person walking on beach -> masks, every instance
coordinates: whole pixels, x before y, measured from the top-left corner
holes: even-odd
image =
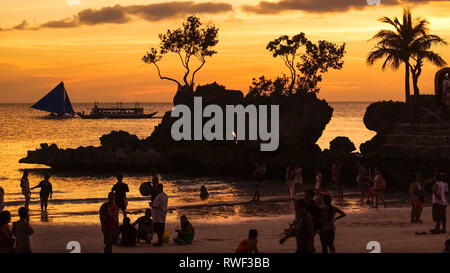
[[[241,241],[238,246],[235,252],[236,253],[259,253],[259,251],[257,247],[257,241],[258,233],[256,229],[250,229],[248,234],[248,238]]]
[[[386,182],[382,174],[380,169],[377,166],[375,169],[374,185],[375,193],[375,208],[379,208],[378,207],[379,200],[383,201],[384,206],[386,209],[387,205],[384,196],[384,192],[386,188]]]
[[[4,211],[0,213],[0,253],[14,253],[14,240],[11,232],[9,226],[9,224],[11,220],[11,215],[9,211]]]
[[[412,207],[411,212],[411,223],[422,223],[421,216],[422,211],[423,209],[423,205],[422,205],[424,201],[425,195],[424,187],[422,183],[420,174],[414,174],[413,181],[410,185],[409,187],[409,191],[411,198],[411,203]]]
[[[446,233],[446,210],[448,203],[448,185],[444,178],[444,174],[442,173],[437,176],[437,180],[434,184],[432,190],[433,193],[432,198],[432,216],[433,220],[436,224],[435,223],[435,228],[430,230],[430,233],[437,234],[442,233]],[[442,225],[442,229],[440,229],[441,223]]]
[[[25,207],[21,207],[18,211],[19,216],[20,220],[13,223],[11,232],[15,238],[15,253],[31,253],[31,247],[30,243],[29,236],[33,234],[34,232],[32,228],[29,223],[28,211]]]
[[[192,244],[195,235],[195,231],[192,225],[189,221],[187,217],[188,216],[182,215],[180,219],[181,230],[174,230],[177,232],[177,236],[174,240],[174,243],[178,245],[183,245]]]
[[[36,188],[40,188],[40,195],[41,211],[46,211],[48,206],[48,202],[49,198],[52,198],[53,188],[52,190],[52,185],[49,180],[51,175],[47,174],[44,176],[44,180],[40,182],[37,186],[31,188],[31,190],[35,189]]]
[[[154,230],[158,237],[158,242],[153,245],[155,246],[163,246],[163,239],[165,228],[165,224],[168,207],[168,197],[166,193],[164,193],[162,184],[157,184],[157,191],[158,193],[155,199],[151,204],[152,210],[152,216],[153,220]]]
[[[126,193],[130,191],[127,184],[123,183],[123,176],[124,175],[120,174],[116,176],[117,180],[117,183],[113,186],[111,190],[115,195],[115,203],[118,207],[123,212],[123,216],[126,217],[127,215],[127,204]]]
[[[150,244],[153,236],[153,221],[151,215],[151,210],[152,209],[148,208],[145,211],[145,215],[137,219],[133,224],[133,226],[134,226],[138,225],[137,234],[137,241],[138,243],[140,239],[144,240],[147,244]]]
[[[31,196],[31,193],[29,179],[29,174],[28,170],[25,170],[21,179],[20,184],[21,189],[23,196],[24,194],[25,202],[25,208],[28,209],[29,207],[30,200]]]
[[[332,201],[331,196],[325,195],[323,198],[323,204],[321,207],[323,219],[322,223],[322,227],[319,233],[321,243],[322,247],[322,253],[328,253],[328,248],[331,253],[335,253],[334,241],[335,237],[335,221],[347,215],[344,212],[338,208],[332,205]],[[339,214],[339,216],[335,218],[335,214]]]
[[[115,203],[115,195],[112,191],[108,195],[108,201],[101,206],[99,212],[101,227],[104,237],[104,242],[105,246],[104,249],[104,253],[112,253],[112,245],[116,244],[118,236],[119,226],[119,222],[118,218],[119,210],[118,206]]]
[[[343,197],[343,188],[341,180],[341,175],[342,165],[339,160],[338,160],[334,162],[331,167],[331,178],[333,186],[335,186],[337,193],[338,197]]]
[[[257,163],[256,166],[255,170],[253,173],[253,174],[255,181],[255,186],[253,198],[253,201],[259,201],[260,199],[260,188],[266,174],[266,168],[265,163]]]

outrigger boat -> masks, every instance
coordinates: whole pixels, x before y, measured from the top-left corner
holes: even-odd
[[[85,114],[84,112],[77,112],[76,114],[83,119],[141,119],[152,118],[158,113],[156,112],[145,114],[144,109],[137,104],[136,107],[132,108],[123,107],[121,103],[116,105],[118,107],[107,108],[103,108],[99,107],[97,101],[89,114]]]
[[[66,118],[73,118],[75,114],[71,103],[63,82],[60,82],[56,87],[40,100],[38,102],[31,106],[31,108],[48,112],[50,113],[49,118],[55,118],[59,119]]]

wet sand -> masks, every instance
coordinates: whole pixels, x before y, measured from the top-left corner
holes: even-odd
[[[335,245],[338,253],[368,253],[366,246],[369,241],[378,241],[381,246],[381,252],[392,253],[438,253],[442,251],[447,234],[433,235],[415,235],[416,231],[428,231],[433,225],[431,218],[431,207],[425,207],[422,216],[423,224],[410,224],[409,217],[410,208],[405,207],[370,209],[347,213],[347,217],[337,221],[337,225]],[[201,219],[195,219],[191,221],[196,230],[196,237],[193,245],[183,246],[173,245],[172,240],[179,223],[171,221],[166,224],[166,228],[171,232],[171,243],[158,248],[142,243],[130,248],[114,246],[113,252],[134,253],[152,253],[156,252],[173,253],[230,253],[234,252],[240,240],[245,239],[249,229],[256,228],[259,232],[258,245],[261,252],[270,253],[294,253],[296,248],[294,238],[287,240],[283,246],[278,243],[281,233],[293,219],[293,215],[285,215],[281,216],[240,218],[230,217],[221,221],[208,222],[207,218]],[[31,237],[32,248],[33,252],[69,252],[66,248],[68,241],[78,241],[81,245],[81,252],[94,253],[103,251],[103,238],[99,225],[93,224],[71,223],[53,223],[31,222],[35,232]],[[318,235],[315,243],[317,251],[321,249]],[[450,219],[450,211],[446,212]]]

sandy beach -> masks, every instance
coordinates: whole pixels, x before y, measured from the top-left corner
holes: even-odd
[[[447,234],[435,235],[416,235],[415,232],[427,231],[432,227],[431,214],[431,207],[425,207],[422,216],[423,224],[410,224],[409,219],[409,207],[371,209],[367,211],[350,213],[344,218],[337,222],[335,245],[338,253],[368,253],[366,246],[369,241],[379,241],[382,253],[438,253],[442,251]],[[255,228],[259,231],[258,246],[260,251],[266,253],[294,253],[296,248],[294,238],[289,239],[282,246],[278,242],[281,233],[293,219],[293,215],[286,215],[282,216],[254,218],[233,219],[223,222],[191,221],[196,230],[196,237],[193,245],[183,246],[175,246],[172,240],[179,222],[167,222],[166,227],[171,233],[171,243],[159,248],[140,243],[135,247],[130,248],[114,246],[112,252],[121,253],[154,253],[158,252],[171,253],[233,253],[239,241],[245,238],[249,229]],[[81,253],[96,253],[103,252],[103,238],[99,225],[93,224],[69,223],[51,223],[31,222],[35,232],[31,239],[33,253],[63,253],[70,251],[65,249],[68,241],[78,241],[81,245]],[[320,250],[320,242],[317,235],[315,244],[317,250]]]

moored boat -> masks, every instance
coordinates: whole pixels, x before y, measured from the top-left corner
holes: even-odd
[[[83,119],[140,119],[153,118],[158,112],[154,112],[146,114],[144,112],[144,108],[136,106],[137,107],[123,107],[122,104],[118,104],[116,107],[106,108],[99,107],[96,102],[90,113],[86,114],[83,112],[77,112],[76,114]]]

